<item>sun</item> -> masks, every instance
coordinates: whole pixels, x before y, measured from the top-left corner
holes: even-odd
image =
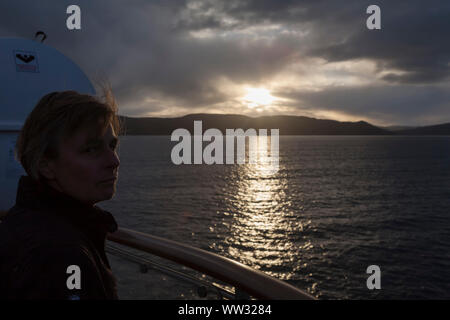
[[[247,93],[242,99],[246,105],[250,108],[260,107],[263,106],[267,106],[273,103],[276,99],[276,98],[272,96],[268,90],[264,88],[246,88]]]

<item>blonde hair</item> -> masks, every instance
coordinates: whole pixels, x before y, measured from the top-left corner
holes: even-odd
[[[110,88],[102,87],[103,93],[103,101],[93,96],[72,91],[52,92],[42,97],[28,116],[23,126],[16,143],[16,157],[23,167],[28,175],[38,181],[42,180],[39,171],[39,166],[44,157],[50,159],[54,159],[58,157],[60,143],[72,136],[78,129],[92,127],[98,130],[104,130],[110,123],[117,136],[121,128],[117,112],[118,108]],[[101,120],[102,127],[98,127]]]

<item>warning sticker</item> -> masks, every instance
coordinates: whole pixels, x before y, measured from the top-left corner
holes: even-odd
[[[14,50],[14,55],[16,67],[16,71],[19,72],[31,72],[38,73],[39,71],[39,67],[38,62],[37,55],[35,52],[19,50]]]

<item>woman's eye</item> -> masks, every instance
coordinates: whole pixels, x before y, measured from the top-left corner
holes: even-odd
[[[99,147],[97,146],[90,146],[86,148],[85,151],[85,152],[89,153],[93,153],[97,151],[98,151]]]

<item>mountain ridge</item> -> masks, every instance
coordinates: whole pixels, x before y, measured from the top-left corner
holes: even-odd
[[[121,122],[124,128],[124,134],[129,135],[171,135],[174,130],[180,128],[186,129],[193,134],[194,121],[198,120],[202,121],[202,131],[212,128],[218,129],[225,134],[225,129],[236,129],[240,128],[244,130],[251,128],[256,129],[279,129],[279,135],[424,135],[430,135],[434,134],[443,135],[450,135],[450,123],[431,126],[419,127],[411,129],[393,131],[373,125],[365,121],[349,122],[343,122],[335,120],[319,119],[302,116],[281,115],[252,117],[244,115],[232,114],[196,113],[173,118],[157,117],[137,117],[119,116]]]

